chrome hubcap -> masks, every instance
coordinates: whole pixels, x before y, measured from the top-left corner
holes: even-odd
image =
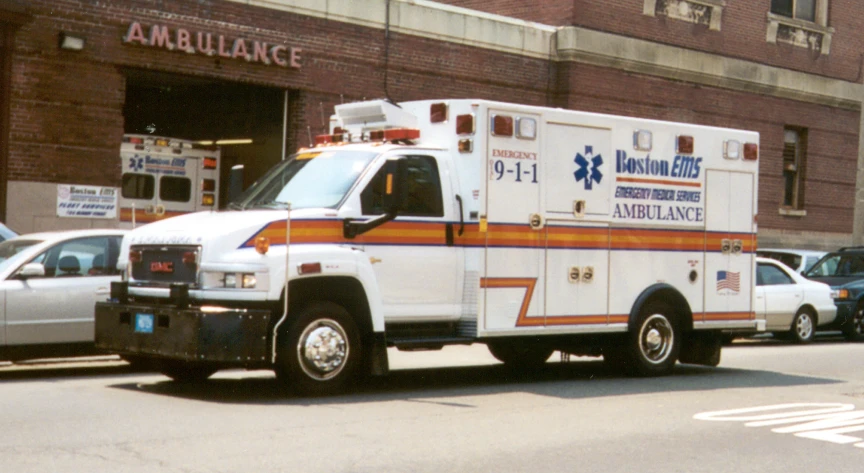
[[[796,330],[799,338],[804,339],[808,339],[811,335],[813,331],[813,324],[812,320],[809,315],[805,314],[801,314],[797,319],[796,326]]]
[[[300,365],[304,372],[313,379],[326,380],[337,376],[345,366],[350,350],[346,333],[339,323],[331,319],[320,319],[307,326],[298,340],[297,353]]]
[[[668,359],[672,352],[674,340],[674,332],[670,322],[663,314],[654,314],[645,321],[642,326],[639,335],[639,348],[644,358],[649,362],[653,364],[658,364],[662,363]]]

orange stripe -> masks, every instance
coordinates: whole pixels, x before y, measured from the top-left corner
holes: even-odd
[[[697,182],[685,182],[665,180],[656,179],[638,178],[618,177],[615,179],[619,182],[626,182],[641,183],[652,184],[671,185],[689,187],[701,187],[701,183]]]
[[[755,320],[755,312],[717,312],[715,313],[704,313],[703,316],[705,321],[746,320]]]
[[[536,278],[481,278],[480,283],[480,288],[525,288],[526,290],[520,309],[516,324],[516,326],[525,326],[538,325],[538,319],[541,326],[543,323],[543,317],[527,319],[527,313],[533,294],[536,283]]]

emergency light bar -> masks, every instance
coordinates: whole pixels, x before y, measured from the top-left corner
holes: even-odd
[[[405,128],[394,129],[374,130],[358,135],[346,132],[337,126],[336,130],[342,131],[338,133],[323,135],[319,135],[315,137],[315,146],[343,143],[372,142],[386,142],[407,141],[419,139],[421,130]]]

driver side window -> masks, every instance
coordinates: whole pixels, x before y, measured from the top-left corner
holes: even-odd
[[[405,156],[407,172],[404,177],[405,181],[401,183],[405,193],[404,203],[399,212],[399,216],[434,217],[444,217],[440,178],[436,161],[433,157],[427,156]],[[386,170],[382,167],[369,183],[361,194],[361,205],[363,215],[380,215],[384,213],[383,200],[386,190]]]

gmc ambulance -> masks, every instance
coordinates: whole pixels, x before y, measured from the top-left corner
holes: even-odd
[[[120,153],[122,177],[119,218],[122,226],[129,227],[187,213],[218,208],[219,176],[219,149],[211,146],[203,146],[192,141],[146,135],[127,134],[123,137]]]
[[[112,286],[112,300],[96,305],[96,345],[129,358],[149,358],[174,380],[202,380],[221,368],[270,369],[301,394],[339,393],[359,374],[387,372],[387,346],[405,350],[436,349],[452,344],[485,343],[497,360],[522,369],[544,363],[556,349],[567,354],[599,356],[637,376],[664,375],[677,362],[718,365],[722,330],[764,330],[764,320],[756,320],[753,305],[759,135],[752,132],[486,101],[461,99],[396,103],[379,100],[337,106],[329,134],[277,165],[222,212],[202,212],[157,222],[128,233],[120,257],[125,280]]]

